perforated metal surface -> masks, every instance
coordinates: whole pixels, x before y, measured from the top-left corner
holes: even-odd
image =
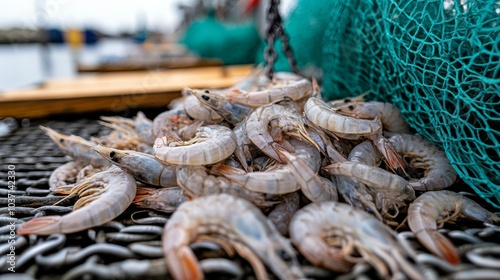
[[[110,130],[98,124],[94,118],[66,121],[36,121],[0,139],[0,270],[6,276],[24,277],[21,279],[132,279],[136,278],[149,279],[164,279],[168,274],[161,249],[161,231],[169,215],[153,211],[140,209],[133,206],[115,220],[107,224],[77,233],[64,235],[57,234],[46,237],[11,235],[11,224],[18,225],[31,218],[47,215],[63,215],[73,210],[70,203],[57,206],[51,206],[62,198],[49,193],[48,179],[52,171],[70,159],[61,152],[37,126],[41,125],[50,127],[62,133],[79,135],[85,138],[107,134]],[[456,225],[449,225],[442,231],[459,249],[463,264],[453,267],[431,255],[417,242],[412,233],[404,229],[398,234],[401,240],[416,251],[427,279],[449,279],[454,278],[471,279],[494,278],[500,274],[500,227],[467,222]],[[254,279],[255,277],[248,263],[237,256],[229,257],[217,245],[204,243],[191,246],[201,260],[209,279]],[[351,273],[341,275],[313,267],[302,258],[306,275],[314,279],[372,279],[376,272],[366,264],[357,265]],[[9,165],[15,167],[15,190],[9,190],[8,175]],[[9,271],[10,246],[15,246],[15,274]],[[15,196],[14,216],[10,214],[8,194]],[[215,264],[209,262],[215,260]]]

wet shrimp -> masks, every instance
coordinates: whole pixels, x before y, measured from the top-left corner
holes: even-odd
[[[410,186],[408,182],[403,178],[377,167],[370,166],[365,164],[352,162],[346,161],[348,162],[334,163],[323,168],[332,175],[341,175],[354,177],[362,183],[376,190],[380,190],[389,195],[398,201],[411,200],[415,199],[415,191]]]
[[[141,208],[145,208],[167,213],[171,213],[175,211],[180,204],[188,200],[188,197],[184,191],[179,187],[161,188],[139,187],[138,185],[136,195],[132,203],[133,204]]]
[[[168,187],[177,186],[176,169],[177,165],[167,164],[162,162],[156,158],[154,156],[139,152],[109,148],[98,145],[92,148],[104,158],[132,175],[135,179],[146,184],[155,186]]]
[[[210,170],[203,166],[187,166],[178,166],[177,171],[177,183],[189,196],[195,198],[209,195],[225,193],[240,197],[251,201],[256,205],[264,208],[273,206],[276,202],[267,201],[265,194],[256,192],[246,189],[222,176],[217,176],[217,171],[214,175]],[[231,168],[228,165],[227,168]]]
[[[43,235],[48,235],[56,233],[62,233],[66,234],[81,231],[96,226],[101,225],[114,219],[126,210],[133,200],[136,194],[136,182],[132,176],[117,167],[112,167],[104,171],[96,174],[88,178],[73,188],[70,196],[76,196],[81,197],[75,204],[72,212],[63,216],[47,216],[35,218],[21,225],[17,232],[22,235],[30,234]]]
[[[245,246],[261,259],[272,272],[280,279],[298,279],[304,277],[294,251],[288,240],[281,236],[274,225],[265,217],[259,209],[246,200],[225,194],[219,194],[196,199],[183,203],[173,214],[164,228],[162,239],[165,260],[173,279],[203,279],[203,274],[198,261],[192,250],[189,248],[189,244],[199,236],[210,235],[215,237],[219,236]]]
[[[411,157],[409,164],[413,169],[423,169],[424,173],[422,177],[417,179],[413,178],[410,178],[410,186],[417,191],[421,191],[440,190],[448,187],[454,183],[457,177],[457,175],[454,169],[451,165],[445,153],[431,143],[416,135],[406,134],[398,134],[389,138],[398,152],[405,156]]]
[[[410,204],[408,212],[408,224],[410,228],[422,245],[428,249],[429,251],[453,264],[460,263],[460,258],[458,252],[454,245],[437,230],[447,222],[453,222],[459,218],[466,218],[489,223],[495,222],[496,223],[500,222],[500,217],[488,211],[472,200],[458,193],[444,190],[439,191],[429,191],[422,194]]]
[[[307,141],[316,147],[317,145],[306,130],[302,116],[294,109],[292,104],[288,103],[286,105],[274,104],[263,106],[258,108],[247,117],[246,124],[247,136],[260,150],[270,157],[278,161],[283,163],[283,160],[276,151],[275,147],[281,145],[275,141],[268,129],[269,124],[274,121],[279,119],[284,122],[278,125],[286,134],[301,140]]]
[[[354,102],[337,108],[338,113],[353,117],[364,119],[372,119],[379,118],[381,121],[384,130],[388,132],[405,133],[409,133],[410,129],[407,123],[401,114],[400,110],[393,105],[389,103],[380,102],[376,101],[371,101],[369,102]]]
[[[423,277],[413,264],[407,260],[412,258],[411,252],[407,252],[398,242],[394,231],[369,214],[343,203],[327,201],[329,202],[319,202],[310,204],[298,210],[292,219],[290,226],[290,236],[293,243],[306,258],[314,265],[324,267],[337,272],[349,272],[353,265],[361,261],[358,257],[353,256],[355,252],[359,253],[362,259],[372,265],[378,272],[381,277],[386,278],[390,275],[394,277],[406,275],[413,279],[423,279]]]
[[[235,88],[226,92],[225,96],[229,101],[234,101],[254,107],[259,107],[289,98],[296,101],[307,97],[312,94],[312,85],[309,80],[290,73],[275,73],[275,79],[264,89],[256,91],[247,91],[243,89],[239,89]]]
[[[155,157],[167,163],[185,165],[204,165],[213,164],[221,161],[232,155],[236,148],[236,137],[232,130],[222,125],[201,126],[194,137],[188,141],[178,141],[172,140],[166,137],[157,138],[154,145]]]
[[[232,101],[227,100],[223,95],[214,93],[213,91],[207,90],[191,90],[190,88],[190,92],[197,97],[201,104],[215,111],[221,116],[228,122],[235,125],[243,120],[253,109],[252,107],[239,103]]]
[[[96,145],[96,143],[86,140],[78,136],[72,135],[66,135],[59,133],[52,129],[45,127],[39,126],[64,153],[72,157],[74,161],[83,162],[81,163],[90,164],[96,167],[109,167],[110,163],[99,155],[99,154],[92,150],[92,147]]]

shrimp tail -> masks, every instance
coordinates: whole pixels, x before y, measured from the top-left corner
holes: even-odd
[[[171,263],[170,264],[169,269],[174,279],[187,279],[200,280],[204,278],[203,273],[194,253],[187,247],[182,247],[180,248],[174,250],[176,250],[175,254],[178,255],[174,258],[171,259],[176,261]]]
[[[18,230],[18,234],[23,235],[33,234],[42,235],[49,235],[55,233],[60,232],[60,224],[63,216],[47,216],[35,218],[21,225],[21,226]]]
[[[405,175],[408,175],[405,170],[405,165],[400,154],[397,151],[392,143],[380,134],[371,135],[371,139],[377,149],[385,158],[388,165],[393,171],[397,171],[401,170]]]
[[[133,201],[132,200],[132,204],[141,204],[145,199],[149,198],[152,193],[153,195],[154,189],[154,188],[141,187],[137,187],[136,194],[136,195]]]
[[[460,259],[459,254],[457,250],[453,244],[445,237],[440,233],[435,230],[429,229],[424,229],[417,233],[416,232],[416,236],[421,243],[425,245],[425,247],[433,253],[443,258],[452,264],[456,264],[460,263]]]

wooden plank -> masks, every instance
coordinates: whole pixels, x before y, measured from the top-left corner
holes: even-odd
[[[11,91],[0,93],[0,117],[31,118],[45,117],[54,114],[68,114],[101,111],[122,111],[128,108],[157,107],[166,106],[172,99],[180,96],[180,92],[184,87],[199,88],[224,88],[233,85],[248,74],[252,68],[251,66],[240,66],[236,67],[223,67],[176,70],[148,73],[140,72],[122,74],[105,74],[111,76],[105,77],[99,75],[47,82],[45,87]]]

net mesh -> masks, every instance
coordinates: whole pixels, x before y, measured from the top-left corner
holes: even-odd
[[[290,37],[290,43],[296,55],[298,65],[303,69],[313,65],[323,70],[323,94],[325,98],[332,99],[358,95],[370,91],[369,98],[392,103],[398,107],[407,121],[414,130],[443,149],[460,177],[483,198],[496,207],[500,207],[500,60],[500,1],[490,0],[441,0],[437,1],[395,0],[309,1],[299,0],[297,6],[289,16],[285,28]],[[287,70],[286,60],[281,54],[276,65],[277,70]]]

